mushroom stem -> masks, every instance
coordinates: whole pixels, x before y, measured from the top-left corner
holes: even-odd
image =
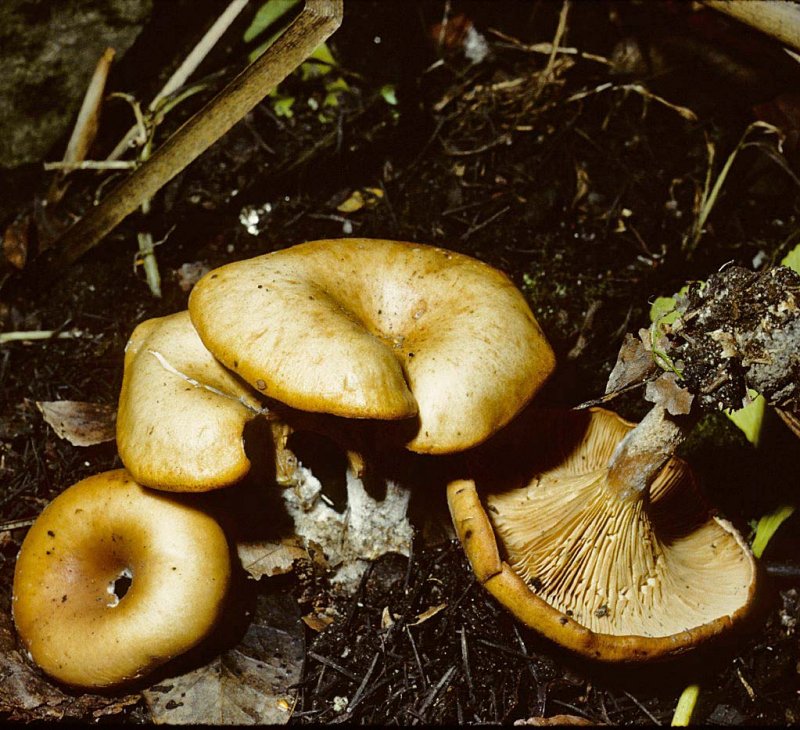
[[[641,422],[619,443],[609,463],[608,485],[622,501],[634,500],[644,497],[651,483],[688,434],[696,419],[694,415],[671,417],[661,405],[655,405]]]

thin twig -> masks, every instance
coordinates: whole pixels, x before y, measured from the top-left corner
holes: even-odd
[[[314,659],[320,663],[333,669],[339,673],[355,682],[361,682],[362,678],[339,664],[322,655],[320,655],[312,651],[308,651],[308,656]]]
[[[490,216],[480,223],[471,226],[465,233],[461,235],[461,240],[464,241],[478,231],[489,225],[509,211],[512,206],[506,206]]]
[[[553,71],[559,50],[560,42],[566,31],[567,25],[567,21],[570,5],[570,0],[563,0],[557,27],[546,66],[540,78],[540,83],[534,96],[534,101],[536,101],[546,84],[549,83],[553,76]]]
[[[442,690],[448,685],[457,669],[456,665],[453,665],[445,672],[437,683],[428,694],[425,699],[417,714],[421,721],[425,722],[425,716],[428,710]]]
[[[368,670],[356,691],[351,701],[348,706],[348,711],[352,711],[363,698],[363,694],[368,682],[371,677],[380,658],[380,654],[376,652],[374,656],[371,664]]]
[[[32,518],[28,519],[22,519],[0,523],[0,532],[4,532],[29,527],[34,524],[36,518]]]
[[[465,676],[467,683],[470,701],[474,704],[474,689],[469,661],[466,634],[466,630],[463,625],[460,630],[460,638],[461,650]]]
[[[554,48],[557,53],[564,55],[576,55],[585,60],[591,60],[609,66],[613,65],[611,60],[603,56],[587,52],[584,52],[574,47],[562,46],[555,46],[550,42],[541,42],[533,44],[526,44],[521,41],[494,28],[489,28],[487,32],[505,41],[514,48],[526,52],[548,55],[552,54]]]
[[[135,161],[106,161],[83,160],[79,161],[60,161],[43,163],[45,171],[60,170],[66,171],[79,170],[129,170],[135,168],[137,164]]]
[[[35,330],[33,331],[22,331],[0,332],[0,344],[4,344],[9,342],[26,341],[36,341],[54,339],[73,339],[80,338],[84,333],[79,330],[62,331],[54,330]]]
[[[624,690],[624,693],[653,723],[658,726],[662,724],[638,699],[628,692]]]
[[[688,121],[697,121],[697,116],[691,109],[673,103],[658,95],[651,92],[640,84],[636,83],[617,85],[610,82],[606,82],[592,89],[577,93],[572,95],[564,101],[568,103],[583,99],[593,95],[607,91],[632,91],[640,95],[646,99],[655,101],[671,109]]]
[[[408,625],[404,625],[404,630],[408,637],[417,665],[420,676],[423,690],[428,687],[428,680],[426,675],[412,634]]]

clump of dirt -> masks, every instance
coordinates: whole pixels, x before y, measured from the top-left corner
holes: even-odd
[[[800,410],[800,275],[787,267],[777,267],[758,274],[735,266],[709,277],[707,282],[693,284],[678,307],[682,315],[669,329],[669,356],[674,360],[691,392],[696,393],[700,404],[711,409],[738,409],[746,402],[748,387],[764,396],[768,402],[792,411]]]

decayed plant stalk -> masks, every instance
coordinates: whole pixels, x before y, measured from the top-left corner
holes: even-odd
[[[149,160],[119,185],[90,213],[70,228],[32,273],[39,282],[48,283],[64,268],[92,248],[120,222],[222,136],[298,66],[340,26],[342,19],[342,0],[306,0],[305,6],[296,19],[266,52],[243,71],[203,108],[178,129],[152,156]]]

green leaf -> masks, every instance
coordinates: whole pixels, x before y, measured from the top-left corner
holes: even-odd
[[[676,302],[675,297],[657,297],[651,306],[649,316],[652,323],[663,321],[665,324],[669,324],[677,318],[678,314],[675,310]]]
[[[751,547],[752,551],[756,558],[760,558],[769,541],[783,522],[793,514],[795,507],[792,505],[781,505],[772,512],[761,517],[756,528],[755,536]]]
[[[725,411],[728,418],[742,431],[749,442],[757,447],[759,443],[765,410],[766,403],[765,399],[754,391],[748,389],[748,393],[753,400],[745,406],[735,411]]]
[[[271,94],[273,110],[278,117],[292,118],[294,113],[293,114],[292,107],[295,102],[295,98],[291,96],[286,96],[278,94]]]
[[[398,101],[396,95],[396,87],[392,84],[385,84],[380,88],[379,92],[382,97],[387,104],[394,106],[398,105]]]
[[[342,77],[339,77],[331,82],[326,83],[325,88],[327,93],[323,103],[323,107],[336,107],[339,103],[339,96],[340,92],[349,90],[350,87]]]
[[[689,725],[698,699],[700,689],[698,684],[689,684],[683,691],[679,699],[670,725],[684,727]]]
[[[259,9],[256,13],[250,25],[245,31],[243,38],[244,42],[248,43],[278,21],[288,12],[298,5],[301,0],[267,0]]]
[[[678,318],[679,314],[675,309],[677,302],[677,297],[685,295],[689,288],[690,284],[685,284],[675,295],[667,297],[657,297],[651,306],[650,313],[650,318],[651,322],[661,325],[667,325],[671,324]]]
[[[331,69],[337,65],[335,60],[327,44],[323,42],[321,45],[316,48],[304,63],[300,67],[302,80],[306,81],[311,78],[322,76],[330,72]]]
[[[799,244],[793,249],[782,259],[781,264],[794,270],[795,272],[800,273],[800,244]]]

